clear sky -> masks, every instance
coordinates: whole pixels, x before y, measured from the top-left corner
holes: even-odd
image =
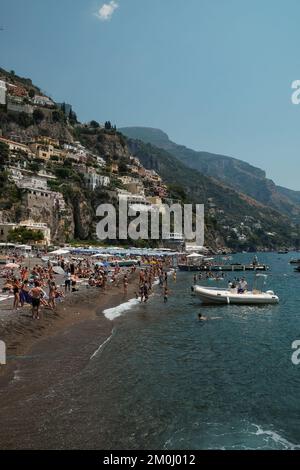
[[[41,0],[1,0],[0,19],[0,59],[0,65],[21,75],[29,77],[55,100],[70,102],[81,120],[110,120],[119,127],[135,125],[157,127],[167,132],[172,140],[195,149],[211,151],[236,157],[263,168],[277,184],[300,190],[299,171],[300,139],[300,107],[291,103],[291,83],[300,77],[300,0]]]

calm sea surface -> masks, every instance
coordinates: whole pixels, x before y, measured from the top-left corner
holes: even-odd
[[[266,288],[274,290],[280,297],[280,305],[262,307],[234,306],[201,306],[200,301],[190,295],[193,273],[178,273],[176,284],[170,275],[169,282],[171,292],[168,304],[164,305],[159,287],[146,306],[132,302],[130,309],[122,312],[118,309],[110,313],[111,320],[103,319],[103,313],[99,311],[99,321],[111,322],[111,334],[98,345],[95,325],[79,330],[75,328],[64,334],[64,349],[54,348],[50,340],[48,350],[52,352],[47,358],[38,349],[20,365],[19,375],[10,387],[25,387],[27,380],[41,381],[41,393],[23,394],[24,402],[18,412],[19,420],[26,407],[30,409],[30,415],[23,430],[18,424],[18,417],[12,417],[12,430],[7,419],[8,439],[3,441],[7,447],[16,444],[21,447],[113,449],[285,449],[300,448],[300,366],[293,365],[291,343],[300,337],[300,273],[295,273],[288,261],[300,253],[283,255],[273,254],[259,254],[259,260],[270,265]],[[43,376],[48,358],[57,366],[53,370],[53,380],[47,382]],[[221,287],[234,277],[229,273],[225,282],[203,281],[202,284]],[[236,262],[249,262],[253,255],[241,254],[234,257]],[[73,372],[72,361],[65,359],[63,353],[75,358],[78,366]],[[208,317],[206,321],[198,321],[198,312]],[[246,278],[251,286],[253,274],[246,272]]]

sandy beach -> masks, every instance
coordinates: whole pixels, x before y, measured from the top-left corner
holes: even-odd
[[[119,305],[135,297],[135,293],[138,285],[138,272],[132,274],[128,274],[129,282],[127,293],[124,295],[123,288],[121,281],[119,286],[115,285],[108,285],[105,291],[97,288],[92,288],[83,283],[79,287],[79,291],[67,295],[62,303],[58,303],[54,311],[44,307],[40,320],[33,320],[31,314],[31,306],[27,305],[17,312],[12,309],[13,298],[10,296],[7,300],[0,302],[0,338],[6,343],[7,351],[7,365],[0,367],[0,386],[3,386],[7,380],[10,380],[18,360],[22,356],[29,353],[31,348],[38,342],[55,335],[73,325],[89,320],[97,320],[103,330],[103,335],[105,338],[110,330],[110,322],[105,319],[104,315],[99,316],[99,312]]]

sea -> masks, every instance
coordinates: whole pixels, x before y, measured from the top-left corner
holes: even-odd
[[[115,308],[98,312],[96,321],[82,325],[77,325],[34,348],[31,354],[20,361],[10,388],[10,398],[1,397],[5,431],[0,438],[0,448],[112,449],[181,450],[222,449],[300,449],[300,366],[293,363],[293,342],[300,339],[300,276],[288,260],[299,257],[299,253],[258,253],[259,262],[270,265],[265,282],[264,290],[273,290],[280,298],[280,304],[269,306],[203,306],[199,300],[190,293],[194,273],[178,272],[176,282],[169,276],[170,295],[166,305],[158,285],[146,305],[134,299]],[[245,276],[251,287],[255,276],[251,272],[226,274],[224,281],[203,280],[198,282],[205,286],[224,287],[235,277]],[[234,254],[232,262],[249,263],[255,254]],[[100,334],[105,323],[107,332],[105,339]],[[13,396],[19,399],[12,412]],[[199,312],[205,319],[199,322]]]

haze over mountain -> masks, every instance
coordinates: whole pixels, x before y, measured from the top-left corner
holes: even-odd
[[[297,220],[300,215],[300,190],[299,192],[278,186],[271,180],[266,177],[265,171],[239,159],[223,155],[200,151],[196,151],[175,143],[171,141],[166,133],[159,129],[144,127],[127,127],[118,129],[129,138],[140,140],[167,151],[188,167],[197,170],[203,174],[219,180],[223,182],[228,186],[253,198],[265,205],[269,206],[286,214]]]

